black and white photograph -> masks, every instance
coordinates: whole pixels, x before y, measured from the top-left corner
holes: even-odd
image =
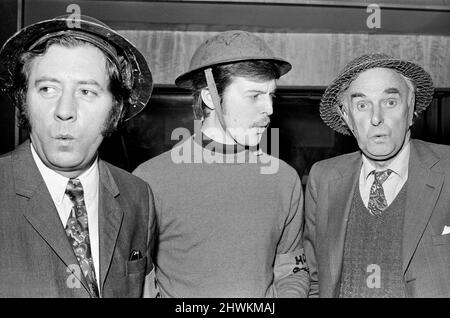
[[[176,315],[253,314],[276,317],[312,302],[302,298],[450,298],[450,0],[113,0],[6,0],[0,2],[0,264],[0,298],[151,298],[147,308],[158,307],[159,312]]]

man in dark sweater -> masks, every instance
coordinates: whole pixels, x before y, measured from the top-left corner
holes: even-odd
[[[350,62],[327,89],[322,98],[320,109],[322,119],[333,129],[344,134],[353,134],[358,143],[360,151],[318,162],[311,169],[306,190],[304,246],[311,277],[310,296],[331,297],[450,297],[450,191],[450,147],[410,139],[410,128],[415,117],[431,103],[434,89],[430,75],[420,66],[410,62],[399,60],[383,54],[375,53],[361,56]]]
[[[306,297],[309,286],[309,278],[304,257],[301,240],[303,225],[303,199],[301,183],[296,171],[284,162],[262,152],[258,146],[272,114],[272,96],[276,88],[276,79],[288,72],[292,66],[287,62],[275,57],[267,45],[258,37],[250,33],[241,31],[223,32],[205,42],[195,52],[188,72],[177,78],[176,82],[178,86],[192,90],[194,95],[194,114],[201,128],[197,135],[184,141],[170,151],[140,165],[134,173],[149,183],[154,194],[159,235],[156,259],[156,274],[162,297]]]

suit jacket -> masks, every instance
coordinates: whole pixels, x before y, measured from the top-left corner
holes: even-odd
[[[32,156],[29,142],[25,142],[12,152],[0,158],[0,297],[91,297],[84,276],[81,272],[76,258],[49,192]],[[155,222],[153,200],[147,184],[131,174],[99,160],[99,231],[100,271],[99,284],[103,297],[142,297],[145,277],[152,269],[151,252]],[[129,256],[132,249],[141,251],[143,257],[137,260],[129,261]]]
[[[450,234],[441,235],[445,225],[450,226],[450,147],[416,140],[412,140],[409,164],[404,222],[403,232],[402,251],[402,269],[406,295],[410,297],[450,297]],[[312,167],[308,181],[305,197],[305,217],[304,246],[306,258],[310,269],[311,281],[310,296],[329,297],[338,297],[342,268],[345,236],[353,195],[357,184],[362,163],[360,151],[318,162]]]

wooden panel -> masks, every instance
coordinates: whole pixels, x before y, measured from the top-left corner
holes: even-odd
[[[95,1],[81,0],[76,3],[80,6],[82,14],[91,15],[118,29],[155,30],[203,30],[204,26],[209,26],[209,30],[222,31],[232,28],[243,27],[253,31],[278,32],[295,32],[352,33],[434,34],[441,35],[450,35],[450,12],[449,5],[440,9],[431,10],[420,8],[413,9],[392,7],[382,7],[380,28],[368,29],[366,21],[370,14],[366,12],[366,5],[358,5],[350,6],[338,5],[336,0],[330,5],[267,3],[231,2],[218,2],[210,1],[206,2],[128,1]],[[64,14],[68,5],[72,4],[73,0],[41,0],[37,1],[25,0],[25,25]]]
[[[294,65],[292,71],[282,78],[278,84],[282,85],[293,86],[325,86],[329,84],[345,64],[355,57],[370,51],[383,52],[419,63],[430,72],[437,87],[450,87],[450,37],[443,36],[391,35],[339,34],[322,34],[308,33],[304,34],[290,33],[257,33],[272,47],[275,54],[288,60]],[[196,48],[207,38],[217,33],[214,32],[144,31],[128,30],[118,31],[132,42],[145,54],[154,75],[156,84],[173,84],[176,77],[185,71]]]

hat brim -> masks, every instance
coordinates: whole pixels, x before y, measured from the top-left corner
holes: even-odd
[[[428,107],[432,100],[434,92],[433,83],[431,77],[423,68],[416,64],[411,62],[392,58],[381,59],[373,60],[362,63],[342,72],[328,87],[322,97],[320,105],[320,116],[325,123],[334,130],[345,135],[351,135],[350,131],[341,116],[338,109],[342,106],[340,99],[341,95],[357,77],[360,74],[366,70],[373,68],[388,68],[396,71],[411,80],[415,87],[415,114],[418,115]]]
[[[178,87],[190,90],[195,90],[195,88],[192,79],[194,75],[210,67],[247,61],[265,61],[272,62],[278,68],[280,77],[284,75],[289,72],[292,68],[291,64],[285,60],[277,57],[270,59],[265,58],[245,57],[246,56],[233,59],[225,60],[218,62],[202,65],[203,66],[186,72],[176,78],[175,83]]]
[[[111,29],[103,25],[93,22],[81,19],[75,21],[80,23],[76,30],[97,36],[106,41],[116,49],[120,55],[124,56],[130,64],[132,69],[132,84],[130,100],[126,101],[124,107],[125,111],[122,120],[127,121],[139,113],[147,104],[150,98],[152,92],[153,84],[152,74],[144,56],[131,43],[118,33]],[[30,46],[43,36],[49,33],[67,30],[71,29],[66,18],[54,18],[56,19],[47,20],[36,23],[20,30],[10,38],[3,46],[0,53],[0,59],[2,62],[0,68],[0,87],[7,91],[11,89],[13,85],[15,73],[19,61],[19,57],[30,48]]]

